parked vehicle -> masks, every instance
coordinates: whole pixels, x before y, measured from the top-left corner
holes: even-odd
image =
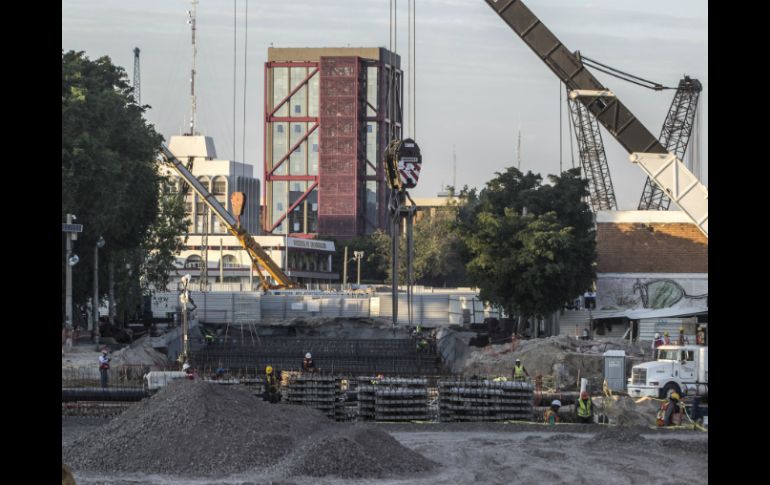
[[[657,349],[657,360],[637,365],[632,368],[631,376],[628,380],[628,392],[630,396],[636,397],[647,396],[652,397],[667,398],[671,393],[676,392],[683,396],[688,395],[708,396],[708,347],[695,345],[663,345]]]

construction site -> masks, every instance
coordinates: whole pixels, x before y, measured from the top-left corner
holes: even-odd
[[[478,288],[417,286],[413,277],[417,205],[408,192],[416,188],[425,154],[405,126],[403,96],[414,96],[411,81],[405,93],[401,59],[390,48],[270,48],[265,66],[264,187],[240,163],[228,161],[231,179],[200,171],[201,164],[218,161],[212,140],[195,132],[196,0],[188,14],[193,46],[192,111],[189,132],[159,146],[157,163],[178,189],[189,217],[188,233],[167,286],[154,289],[133,321],[115,325],[111,265],[107,317],[100,317],[99,257],[106,240],[94,242],[93,292],[78,331],[72,284],[74,234],[89,230],[66,213],[65,313],[62,337],[62,485],[79,484],[472,484],[568,482],[670,484],[708,483],[708,192],[687,149],[695,127],[701,81],[686,75],[674,86],[665,86],[620,71],[568,49],[521,0],[486,0],[493,18],[511,29],[510,42],[523,42],[560,81],[587,191],[584,201],[593,218],[598,261],[592,285],[550,315],[513,315],[483,299]],[[671,89],[674,98],[657,137],[590,70],[656,90]],[[371,233],[376,229],[390,238],[389,284],[361,284],[362,250],[350,258],[345,245],[341,283],[332,262],[342,242]],[[619,212],[601,132],[617,141],[646,179],[636,211]],[[209,253],[219,253],[219,278],[209,274]],[[348,285],[348,262],[357,261],[357,285]],[[135,49],[135,89],[138,85],[139,48]],[[410,29],[416,2],[408,2]]]

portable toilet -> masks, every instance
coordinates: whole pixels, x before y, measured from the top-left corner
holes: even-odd
[[[604,361],[604,378],[609,388],[613,391],[624,391],[626,388],[625,355],[625,351],[621,350],[609,350],[603,353]]]

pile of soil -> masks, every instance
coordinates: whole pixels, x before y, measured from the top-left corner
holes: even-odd
[[[297,475],[357,477],[378,477],[406,472],[419,472],[433,469],[434,463],[402,446],[385,433],[369,426],[351,426],[331,421],[321,412],[307,407],[269,404],[254,395],[253,391],[241,386],[226,386],[199,381],[178,380],[173,382],[152,397],[137,404],[99,429],[78,439],[61,453],[63,460],[75,469],[103,472],[134,472],[197,476],[227,475],[258,469],[286,470]]]
[[[578,385],[578,377],[587,378],[595,383],[603,380],[603,353],[607,350],[624,350],[629,357],[628,368],[635,363],[643,360],[643,349],[636,343],[630,343],[626,340],[613,338],[590,340],[580,340],[564,335],[552,337],[517,341],[515,348],[511,350],[511,344],[491,345],[471,352],[465,359],[462,369],[463,375],[478,375],[489,376],[498,375],[510,377],[516,359],[519,358],[531,377],[539,375],[554,376],[555,383],[562,389]]]
[[[660,407],[660,402],[649,398],[640,398],[638,399],[627,396],[612,396],[610,397],[604,397],[594,398],[595,413],[606,415],[610,419],[610,423],[622,426],[655,426],[657,413]]]

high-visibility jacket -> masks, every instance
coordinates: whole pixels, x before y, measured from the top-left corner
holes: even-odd
[[[662,404],[656,418],[656,422],[657,426],[676,425],[680,425],[682,421],[681,403],[674,403],[670,400],[668,400]],[[668,408],[673,405],[674,407],[673,411],[670,417],[670,422],[666,424],[666,416]]]
[[[514,365],[514,377],[518,379],[519,378],[523,379],[524,377],[524,370],[523,365],[519,365],[519,366]]]
[[[584,402],[581,398],[578,401],[577,415],[580,417],[590,417],[592,409],[592,402],[590,398]]]

